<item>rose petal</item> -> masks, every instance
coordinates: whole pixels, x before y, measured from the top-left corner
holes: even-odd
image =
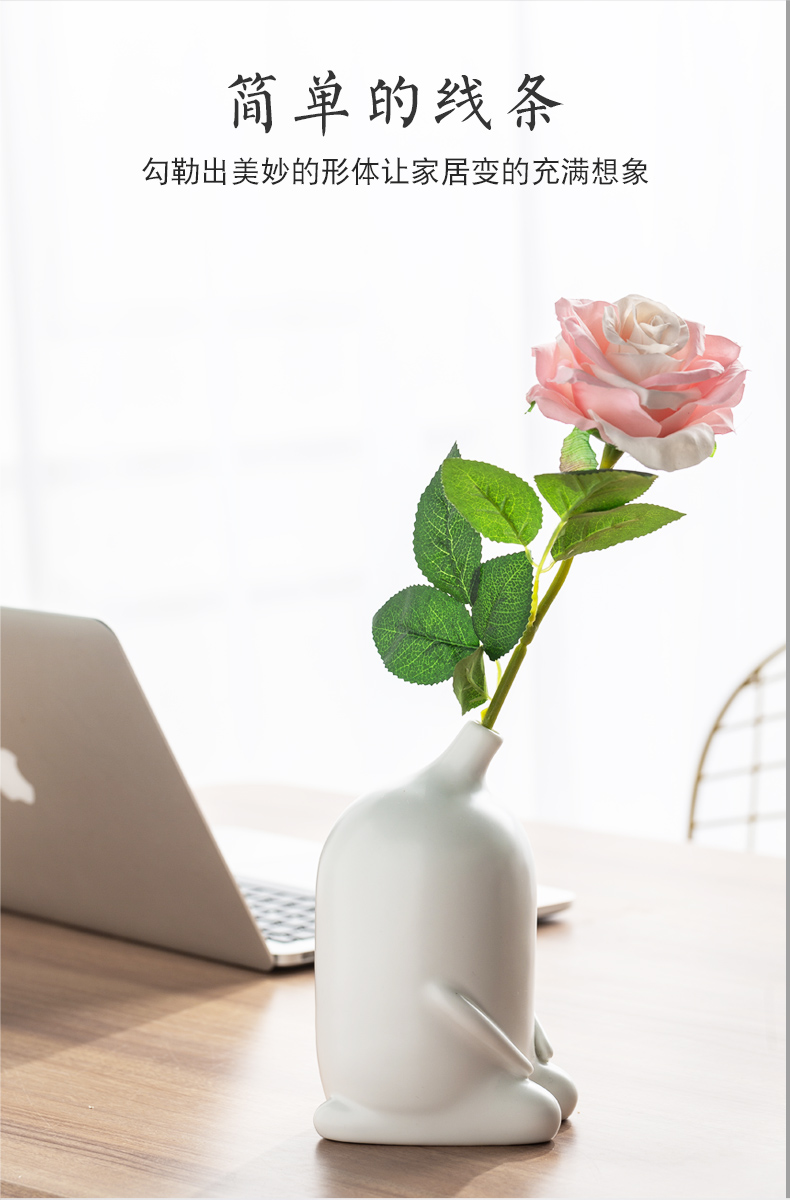
[[[666,418],[661,420],[661,436],[665,437],[681,429],[695,424],[704,423],[710,425],[715,435],[733,431],[734,427],[731,409],[727,407],[712,409],[696,402],[692,402],[674,413],[668,414]]]
[[[536,403],[540,412],[545,416],[564,423],[570,423],[581,429],[586,430],[595,428],[596,422],[587,418],[575,405],[560,393],[540,386],[535,386],[527,393],[527,399]]]
[[[701,408],[697,399],[693,399],[673,412],[668,412],[665,417],[659,417],[661,436],[665,437],[691,424],[695,415]],[[706,408],[702,407],[702,412],[708,412]]]
[[[577,407],[584,413],[590,415],[592,409],[605,420],[612,422],[627,434],[635,437],[657,435],[660,431],[660,425],[640,407],[638,394],[628,389],[608,387],[594,382],[580,382],[573,385],[572,390]]]
[[[643,380],[642,387],[661,389],[672,387],[684,388],[702,382],[718,378],[724,374],[724,369],[719,363],[708,360],[698,360],[693,365],[693,370],[663,373]]]
[[[580,372],[573,377],[583,381],[585,376],[592,372],[596,379],[607,385],[624,388],[635,392],[640,399],[640,403],[644,403],[648,394],[644,388],[619,373],[607,361],[607,369],[603,369],[597,365],[592,364],[587,372]]]
[[[575,304],[586,305],[588,301],[571,301],[562,297],[554,307],[563,332],[563,337],[577,363],[587,361],[598,364],[606,370],[609,365],[602,351],[591,332],[577,315],[574,306]]]
[[[698,388],[691,387],[686,390],[675,392],[643,389],[644,395],[639,398],[643,407],[651,412],[655,416],[654,410],[674,411],[691,401],[696,402],[700,400],[700,392]]]
[[[710,456],[715,447],[715,438],[711,427],[706,424],[695,424],[665,437],[631,437],[605,421],[599,423],[599,432],[619,449],[628,453],[640,463],[651,470],[675,471],[697,465]]]
[[[596,379],[613,387],[621,387],[632,391],[637,395],[641,407],[655,417],[653,410],[673,411],[691,401],[698,401],[702,393],[692,385],[680,391],[666,391],[656,390],[632,382],[612,371],[604,371],[593,365],[591,369]],[[572,369],[563,367],[558,370],[556,381],[566,383],[584,382],[589,380],[589,373],[581,369]]]
[[[731,409],[725,407],[719,409],[711,410],[707,408],[700,409],[689,423],[690,426],[702,423],[709,425],[714,434],[722,434],[734,431],[734,423]]]
[[[701,398],[701,403],[714,407],[733,407],[739,403],[744,391],[746,371],[737,363],[728,369],[724,376],[717,380],[711,385],[704,385],[700,386]]]
[[[696,322],[688,321],[687,325],[689,333],[689,340],[680,359],[684,364],[688,364],[705,352],[706,340],[704,326]],[[716,354],[710,353],[705,356],[709,358],[719,358]]]
[[[533,347],[532,353],[536,361],[535,368],[537,377],[541,384],[547,385],[552,381],[556,372],[559,360],[558,350],[556,343],[551,343]]]
[[[640,353],[663,351],[666,355],[674,355],[686,348],[689,338],[688,323],[665,305],[638,294],[630,294],[617,301],[616,305],[619,316],[618,326],[621,339],[625,337],[631,348]]]
[[[645,385],[645,380],[660,373],[673,371],[678,365],[677,360],[666,354],[659,351],[642,353],[635,353],[628,347],[619,348],[612,346],[607,352],[607,363],[610,369],[614,368],[633,383]]]
[[[725,368],[733,364],[738,358],[740,351],[740,346],[728,339],[719,335],[705,335],[704,348],[702,353],[706,359],[712,359],[718,361]]]
[[[603,350],[606,341],[606,337],[603,328],[605,312],[607,308],[607,302],[601,301],[576,300],[571,303],[577,316],[591,333],[597,345]]]

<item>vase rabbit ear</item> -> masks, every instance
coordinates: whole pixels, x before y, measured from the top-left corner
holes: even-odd
[[[510,814],[492,801],[485,787],[486,769],[502,742],[498,735],[470,721],[438,759],[403,785],[361,798],[346,810],[328,837],[319,865],[316,904],[316,1024],[319,1066],[327,1100],[315,1113],[315,1127],[322,1136],[341,1141],[407,1144],[526,1144],[554,1137],[576,1091],[567,1076],[539,1060],[535,1045],[534,974],[537,911],[534,863],[525,832]]]

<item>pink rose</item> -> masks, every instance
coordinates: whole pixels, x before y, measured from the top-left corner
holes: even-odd
[[[733,430],[732,409],[743,396],[745,371],[738,359],[740,347],[722,336],[706,335],[703,326],[682,319],[663,305],[638,295],[628,295],[613,305],[600,301],[560,299],[555,307],[562,331],[555,343],[533,348],[539,382],[527,394],[545,416],[587,430],[596,429],[603,440],[626,452],[647,468],[671,471],[696,465],[713,453],[716,435]]]

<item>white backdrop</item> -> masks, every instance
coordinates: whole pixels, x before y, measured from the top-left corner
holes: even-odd
[[[555,468],[565,427],[523,410],[534,376],[530,347],[555,337],[554,301],[561,295],[612,299],[638,291],[741,343],[750,375],[735,434],[721,439],[715,459],[658,481],[650,497],[689,516],[651,538],[581,559],[534,645],[498,724],[508,743],[491,772],[500,796],[531,817],[662,837],[682,837],[697,756],[708,726],[731,686],[783,638],[783,143],[783,4],[766,2],[369,3],[6,1],[2,9],[5,202],[3,602],[99,616],[116,629],[188,777],[195,783],[261,778],[358,792],[425,763],[460,724],[450,686],[414,688],[386,674],[370,641],[370,616],[391,593],[420,579],[409,546],[416,499],[450,446],[528,476]],[[313,156],[644,158],[648,186],[491,188],[163,187],[143,181],[147,159]],[[401,74],[421,86],[421,112],[407,131],[367,120],[368,87]],[[438,86],[464,72],[480,79],[492,127],[432,119]],[[252,72],[276,75],[274,127],[232,126],[231,81]],[[350,112],[321,138],[315,121],[297,123],[312,75],[334,69]],[[545,93],[563,103],[531,133],[506,116],[525,72],[545,75]]]

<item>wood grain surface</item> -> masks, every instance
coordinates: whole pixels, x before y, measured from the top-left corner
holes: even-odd
[[[3,1091],[2,1196],[82,1197],[536,1197],[755,1200],[784,1196],[783,1050],[784,1013],[783,862],[725,852],[535,825],[529,827],[542,881],[577,891],[577,905],[539,931],[537,1008],[561,1064],[581,1089],[579,1109],[552,1143],[534,1147],[384,1147],[323,1142],[312,1129],[312,1113],[323,1097],[315,1061],[312,970],[300,969],[267,976],[7,914],[3,923]],[[228,788],[204,791],[200,800],[210,818],[320,838],[342,806],[344,799],[287,789]]]

